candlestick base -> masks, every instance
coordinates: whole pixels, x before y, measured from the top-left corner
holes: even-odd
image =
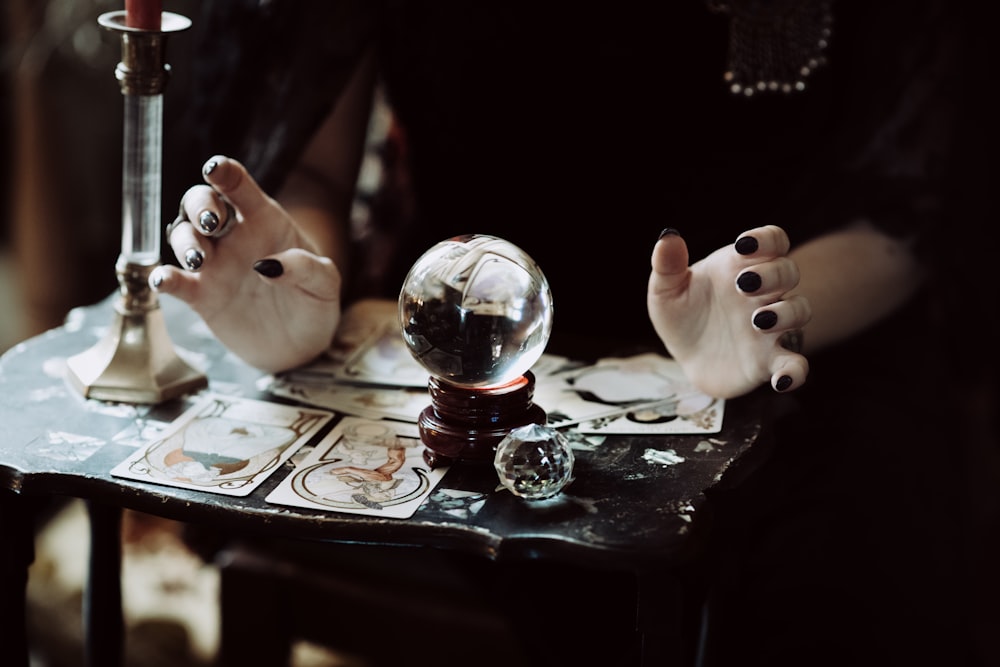
[[[87,398],[125,403],[156,404],[208,386],[207,377],[189,365],[177,355],[171,340],[155,293],[148,286],[148,275],[156,265],[138,265],[119,259],[117,270],[121,290],[116,300],[114,318],[105,336],[93,347],[67,360],[67,377],[70,383]]]

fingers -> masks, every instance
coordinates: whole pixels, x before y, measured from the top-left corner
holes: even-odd
[[[253,268],[266,282],[291,288],[296,288],[317,299],[325,301],[334,301],[340,298],[341,277],[339,271],[331,259],[317,255],[301,249],[291,249],[254,262]]]
[[[752,258],[767,259],[786,255],[790,248],[790,241],[785,231],[780,227],[773,225],[765,226],[745,231],[739,236],[734,244],[734,248],[738,254]]]
[[[201,269],[206,257],[206,250],[190,221],[178,217],[175,221],[168,226],[167,235],[167,240],[180,264],[191,271],[197,271]]]
[[[786,352],[775,355],[771,368],[772,373],[770,383],[774,390],[780,392],[787,392],[801,387],[805,382],[808,375],[809,367],[808,360],[803,355],[791,352]]]
[[[192,304],[197,298],[199,283],[195,277],[175,267],[168,265],[160,265],[151,272],[149,278],[149,285],[155,292],[174,296],[188,304]]]
[[[181,202],[181,210],[177,218],[167,228],[167,240],[180,264],[191,271],[199,271],[214,248],[213,244],[204,241],[205,237],[218,239],[230,232],[237,224],[235,210],[208,186],[195,186],[187,191]]]
[[[250,217],[263,207],[269,205],[271,200],[263,191],[241,163],[225,156],[217,155],[209,159],[203,167],[202,173],[206,182],[210,186],[226,200],[231,203],[244,218]]]
[[[238,222],[236,210],[221,194],[208,186],[194,186],[188,190],[182,198],[180,215],[191,223],[201,235],[218,238],[230,232]]]
[[[759,331],[768,331],[774,333],[780,333],[803,328],[811,318],[811,309],[809,301],[805,297],[797,295],[784,300],[765,305],[752,312],[751,321],[754,328]]]
[[[771,336],[773,340],[774,355],[771,363],[771,385],[777,391],[784,392],[799,388],[805,381],[808,374],[808,361],[802,354],[803,328],[811,318],[811,309],[808,299],[802,296],[792,296],[785,300],[770,304],[755,310],[752,316],[752,325],[759,334]]]
[[[797,265],[786,256],[790,248],[790,242],[784,230],[774,224],[746,231],[738,237],[733,247],[740,260],[737,265],[742,267],[736,277],[736,286],[743,294],[774,298],[791,290],[797,286],[800,277]]]
[[[811,319],[812,314],[809,300],[801,295],[784,296],[798,285],[800,276],[797,264],[786,256],[791,246],[788,236],[780,227],[769,225],[746,231],[738,237],[733,246],[735,252],[745,264],[735,278],[736,290],[762,303],[751,312],[751,325],[757,334],[771,337],[774,350],[769,369],[771,386],[776,391],[785,392],[797,389],[805,383],[809,370],[808,359],[801,354],[802,329]],[[796,342],[789,346],[785,341],[792,337]]]
[[[738,273],[735,280],[736,288],[747,295],[763,296],[778,295],[786,293],[795,288],[798,284],[800,276],[797,264],[792,260],[786,257],[778,257],[767,262],[750,266]]]
[[[191,222],[192,226],[202,235],[214,238],[221,238],[232,231],[240,221],[235,206],[219,191],[209,185],[197,185],[188,189],[181,199],[181,208],[179,216]]]
[[[193,224],[203,235],[218,239],[232,231],[238,223],[237,214],[234,207],[218,195],[214,198],[213,205],[205,208],[199,212],[194,220]]]
[[[297,289],[319,300],[332,301],[339,299],[341,280],[339,271],[330,258],[318,256],[300,249],[293,249],[256,261],[251,268],[266,282],[278,286]],[[148,284],[157,292],[170,294],[188,303],[194,302],[198,297],[201,286],[200,278],[170,265],[162,265],[151,271]]]
[[[167,227],[167,240],[180,264],[191,271],[198,271],[205,262],[215,245],[203,242],[205,237],[218,240],[243,223],[244,216],[239,213],[240,209],[254,211],[270,201],[241,164],[234,160],[221,156],[215,156],[206,162],[203,168],[203,175],[208,185],[200,185],[189,188],[182,198],[178,218]]]
[[[182,198],[179,216],[191,223],[193,229],[203,236],[220,238],[231,231],[236,224],[271,202],[270,198],[263,192],[241,163],[223,156],[214,156],[205,163],[201,172],[207,184],[190,187]]]

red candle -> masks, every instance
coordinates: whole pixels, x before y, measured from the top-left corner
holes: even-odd
[[[145,30],[160,30],[161,26],[162,0],[125,0],[126,22],[127,27]]]

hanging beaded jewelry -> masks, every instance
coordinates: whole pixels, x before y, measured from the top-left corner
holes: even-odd
[[[807,80],[814,71],[826,63],[825,53],[832,33],[832,0],[706,0],[708,8],[715,13],[729,17],[729,40],[726,72],[724,78],[733,94],[748,96],[765,92],[789,93],[805,90]]]

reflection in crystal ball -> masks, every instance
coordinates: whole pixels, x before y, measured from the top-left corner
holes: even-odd
[[[531,500],[538,500],[553,497],[572,481],[575,457],[567,439],[563,434],[553,428],[536,424],[530,424],[512,430],[498,445],[493,463],[502,485],[516,495]]]
[[[488,235],[465,235],[451,238],[435,245],[416,261],[404,281],[399,298],[399,314],[403,337],[415,359],[433,375],[457,385],[473,388],[500,385],[513,381],[530,369],[544,351],[552,327],[552,300],[548,282],[541,270],[525,252],[508,241]]]

